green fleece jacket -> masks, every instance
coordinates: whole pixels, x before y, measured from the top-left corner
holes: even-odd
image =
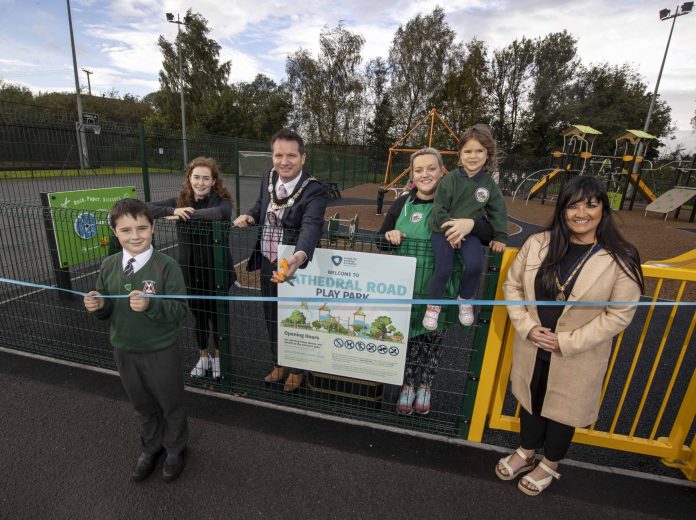
[[[130,352],[152,352],[172,347],[176,342],[180,326],[187,313],[187,304],[185,299],[173,299],[151,298],[148,308],[142,312],[131,311],[128,298],[104,299],[105,306],[94,314],[100,319],[108,319],[110,323],[110,340],[113,347]],[[103,295],[127,295],[133,290],[140,290],[149,294],[173,294],[186,295],[186,287],[181,269],[175,260],[155,249],[148,263],[135,273],[128,277],[123,274],[122,263],[122,253],[111,255],[103,261],[95,289]]]
[[[449,172],[442,180],[437,190],[429,223],[432,231],[443,233],[441,225],[450,219],[463,218],[477,219],[486,216],[493,229],[493,240],[504,243],[508,241],[507,226],[507,214],[505,201],[501,191],[493,180],[483,169],[471,178],[462,169],[456,169]]]

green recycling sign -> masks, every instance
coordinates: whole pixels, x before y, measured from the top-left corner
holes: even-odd
[[[48,193],[47,195],[60,267],[67,268],[109,254],[110,233],[107,215],[113,205],[124,198],[136,198],[136,187],[130,186]]]

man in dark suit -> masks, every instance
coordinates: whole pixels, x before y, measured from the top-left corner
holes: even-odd
[[[259,224],[263,226],[254,250],[247,264],[247,271],[261,270],[261,288],[263,296],[277,296],[277,285],[271,281],[273,271],[277,269],[277,243],[295,244],[295,252],[286,259],[289,267],[287,277],[292,276],[298,268],[304,268],[312,258],[323,231],[324,217],[328,199],[322,184],[303,170],[306,154],[304,141],[300,135],[290,129],[282,129],[272,136],[271,143],[273,169],[262,177],[259,196],[254,206],[245,214],[240,215],[234,222],[235,226],[242,228]],[[297,390],[303,381],[303,372],[299,369],[277,366],[277,327],[278,315],[276,302],[264,302],[263,306],[275,367],[265,378],[265,382],[278,383],[288,373],[283,390],[290,392]]]

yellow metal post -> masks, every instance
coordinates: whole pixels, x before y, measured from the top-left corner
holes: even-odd
[[[690,480],[696,480],[696,436],[694,439],[690,448],[684,445],[686,438],[696,416],[696,371],[694,371],[684,397],[672,429],[668,438],[661,438],[657,441],[667,441],[674,449],[676,456],[673,458],[664,458],[662,462],[671,467],[679,467]]]
[[[501,351],[506,339],[507,333],[514,333],[509,325],[506,306],[496,305],[493,310],[481,371],[480,381],[472,416],[469,431],[468,440],[477,442],[481,441],[490,405],[494,387],[498,378],[498,363],[501,356]],[[504,300],[502,284],[506,279],[508,270],[517,253],[518,249],[508,248],[504,252],[501,264],[500,274],[496,291],[496,300]]]

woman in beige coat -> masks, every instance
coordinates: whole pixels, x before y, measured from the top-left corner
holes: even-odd
[[[637,250],[621,236],[614,222],[607,194],[602,184],[596,178],[580,176],[570,181],[562,188],[551,224],[547,230],[530,236],[520,250],[508,273],[503,289],[507,300],[567,301],[567,305],[509,306],[508,313],[517,333],[514,344],[511,378],[512,391],[520,403],[520,449],[497,462],[496,475],[503,480],[512,480],[521,473],[532,471],[518,482],[518,489],[529,495],[539,495],[558,475],[557,466],[569,447],[575,428],[589,425],[597,419],[600,393],[611,349],[612,339],[629,325],[637,308],[633,305],[573,306],[572,301],[604,301],[627,302],[638,301],[643,288],[643,279]],[[544,453],[542,461],[535,467],[535,451],[542,448]]]

